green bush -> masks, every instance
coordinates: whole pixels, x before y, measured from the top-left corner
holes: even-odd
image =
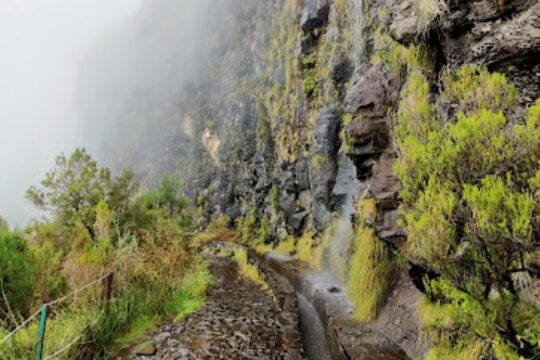
[[[500,335],[500,330],[507,328],[509,319],[514,323],[523,340],[527,340],[532,344],[538,344],[540,337],[539,309],[521,302],[516,303],[513,295],[505,290],[481,302],[466,292],[457,290],[453,284],[447,279],[443,278],[435,281],[428,282],[427,287],[429,296],[434,301],[424,300],[420,307],[424,330],[435,345],[430,350],[427,359],[431,360],[446,359],[478,359],[481,355],[490,354],[497,359],[521,359],[516,353],[516,348]]]
[[[302,89],[304,94],[308,97],[317,96],[320,91],[318,83],[317,64],[317,60],[314,53],[303,59],[303,74]]]
[[[512,282],[512,273],[518,271],[532,271],[538,254],[534,231],[538,228],[538,195],[535,187],[540,157],[540,99],[531,107],[523,124],[510,124],[502,111],[512,108],[518,92],[501,74],[490,74],[485,68],[466,66],[456,72],[444,74],[442,101],[457,106],[458,113],[450,118],[438,119],[430,102],[429,87],[425,76],[420,73],[412,73],[403,89],[396,127],[396,135],[400,153],[395,169],[403,185],[403,224],[408,234],[406,249],[408,257],[441,274],[445,280],[444,287],[434,291],[432,300],[441,302],[443,309],[455,309],[445,314],[445,318],[427,325],[444,333],[448,321],[460,325],[446,332],[447,340],[434,344],[448,349],[467,348],[469,354],[486,354],[491,351],[507,354],[530,351],[531,344],[524,345],[525,351],[519,347],[523,334],[516,334],[510,313],[519,301]],[[472,322],[490,315],[497,317],[496,325]],[[498,294],[497,310],[492,310],[494,293]],[[441,347],[435,358],[453,358],[442,353]],[[474,340],[470,333],[477,334],[479,339]]]
[[[517,88],[511,84],[503,74],[497,73],[491,73],[484,67],[476,65],[462,66],[457,72],[447,71],[442,78],[443,94],[442,98],[443,102],[456,105],[455,111],[469,115],[484,110],[489,110],[493,112],[501,111],[505,112],[515,104],[519,94]]]
[[[36,272],[35,262],[23,236],[21,234],[13,232],[0,232],[0,321],[0,325],[2,325],[10,327],[19,323],[22,317],[29,315],[30,307],[32,303],[34,287],[34,280]]]
[[[156,189],[145,194],[143,200],[147,208],[157,208],[164,209],[169,212],[170,215],[175,215],[179,214],[188,206],[189,202],[187,198],[183,196],[182,188],[180,183],[174,179],[171,175],[167,175],[162,180]]]
[[[303,91],[306,96],[310,97],[314,95],[318,87],[317,80],[316,78],[317,74],[315,69],[307,69],[309,70],[305,70],[303,79],[302,86]]]
[[[34,297],[38,296],[38,302],[45,301],[50,301],[60,297],[67,291],[67,287],[66,278],[62,272],[63,261],[65,256],[62,250],[56,248],[50,239],[39,246],[31,247],[32,257],[37,270],[33,279],[34,285]]]
[[[6,220],[0,216],[0,232],[4,232],[9,230],[9,228],[8,224]]]

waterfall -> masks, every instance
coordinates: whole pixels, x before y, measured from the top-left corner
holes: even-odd
[[[355,199],[360,189],[360,183],[357,179],[356,174],[356,167],[350,158],[341,151],[338,155],[338,173],[336,179],[336,183],[333,190],[333,194],[339,201],[340,208],[338,213],[338,217],[334,225],[326,257],[328,270],[338,279],[342,281],[346,281],[347,269],[347,262],[349,257],[351,241],[354,236],[352,218],[356,210],[355,205]]]

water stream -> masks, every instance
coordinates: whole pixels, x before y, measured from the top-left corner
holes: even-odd
[[[326,256],[326,269],[340,281],[345,282],[347,271],[347,261],[350,253],[351,241],[353,237],[353,230],[352,217],[356,211],[355,206],[355,199],[360,189],[360,183],[357,179],[356,174],[356,167],[350,158],[341,152],[338,156],[338,172],[335,186],[333,190],[333,195],[339,202],[340,209],[338,214],[339,216],[334,226],[332,236]]]
[[[298,302],[300,314],[300,325],[305,354],[308,360],[332,360],[326,336],[325,329],[318,314],[312,304],[302,294],[297,293]]]

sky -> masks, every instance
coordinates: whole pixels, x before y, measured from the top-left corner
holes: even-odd
[[[54,158],[61,152],[69,153],[76,147],[84,144],[79,134],[73,108],[73,95],[77,75],[87,53],[99,39],[135,15],[143,0],[0,0],[0,214],[13,226],[23,226],[32,217],[38,216],[37,210],[23,197],[27,188],[38,183],[54,162]]]

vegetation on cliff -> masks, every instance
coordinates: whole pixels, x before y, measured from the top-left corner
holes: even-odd
[[[537,272],[538,200],[535,185],[540,157],[540,100],[530,107],[523,123],[512,123],[506,119],[516,99],[517,91],[504,76],[477,66],[465,66],[455,72],[448,72],[443,76],[439,106],[456,111],[448,116],[437,116],[437,110],[431,103],[429,85],[424,75],[418,72],[411,74],[402,93],[395,136],[401,153],[395,169],[402,182],[404,227],[407,234],[406,256],[440,274],[438,279],[426,280],[429,301],[424,306],[424,322],[435,343],[429,358],[470,358],[490,353],[501,359],[527,355],[539,342],[538,307],[523,300],[515,287],[515,275],[524,272]]]

